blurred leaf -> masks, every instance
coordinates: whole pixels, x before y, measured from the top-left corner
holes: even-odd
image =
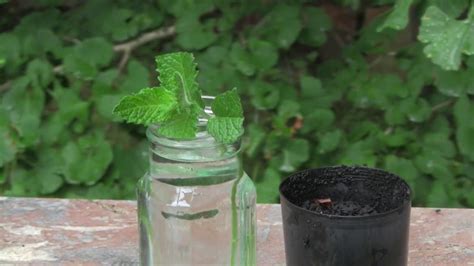
[[[254,74],[255,72],[255,67],[253,64],[251,56],[240,44],[236,43],[234,43],[231,50],[230,54],[230,58],[231,60],[239,71],[240,71],[244,74],[250,76]]]
[[[376,165],[377,159],[374,153],[374,146],[372,142],[368,141],[360,141],[352,144],[347,148],[342,157],[339,163],[349,165],[365,165],[369,167],[373,167]]]
[[[272,109],[276,107],[280,98],[280,92],[274,88],[271,84],[264,82],[258,82],[253,84],[250,90],[252,97],[251,99],[254,106],[258,109],[266,110],[267,109]]]
[[[71,137],[67,134],[64,138],[62,137],[67,130],[72,121],[76,120],[86,124],[87,118],[88,120],[90,102],[83,101],[79,98],[78,93],[74,88],[65,89],[58,84],[55,84],[55,90],[51,93],[59,109],[52,113],[46,121],[41,126],[41,138],[44,143],[49,144],[55,143],[66,139]]]
[[[129,147],[123,147],[118,145],[113,148],[114,163],[114,168],[118,170],[119,179],[124,180],[130,180],[133,184],[133,191],[136,181],[144,175],[148,167],[148,156],[149,158],[148,150],[149,148],[148,143],[144,141],[136,145]],[[135,162],[132,164],[128,163],[131,161]]]
[[[417,190],[415,181],[419,178],[420,175],[417,169],[414,165],[413,162],[404,158],[398,157],[394,155],[389,155],[385,157],[385,169],[388,171],[396,174],[403,178],[409,185],[413,191]]]
[[[287,124],[291,118],[293,118],[299,116],[299,114],[300,106],[298,102],[290,100],[283,100],[280,104],[278,108],[277,116],[274,119],[274,124],[275,128],[282,130],[286,129],[288,128]]]
[[[262,24],[257,27],[253,29],[256,33],[263,36],[267,40],[281,48],[289,48],[293,43],[296,39],[300,32],[302,28],[301,22],[299,16],[299,7],[294,5],[278,4],[263,18]]]
[[[266,135],[263,129],[257,124],[252,124],[247,128],[246,133],[247,136],[245,146],[245,152],[248,157],[253,158],[257,155],[257,153],[264,142]]]
[[[440,92],[448,96],[454,97],[458,97],[462,95],[467,89],[467,87],[471,85],[470,73],[458,71],[438,71],[438,76],[435,83]]]
[[[428,153],[424,153],[415,157],[414,163],[419,170],[425,174],[429,174],[437,178],[446,182],[450,182],[453,178],[453,173],[450,168],[449,162],[440,155],[435,153],[433,154]]]
[[[437,7],[448,15],[452,17],[457,17],[468,7],[469,1],[470,0],[452,0],[448,1],[442,0],[429,0],[429,4],[436,5]]]
[[[467,127],[473,124],[469,123],[474,115],[474,107],[473,102],[470,101],[468,97],[460,97],[457,101],[455,105],[454,104],[453,112],[456,123],[458,127],[462,127],[466,126]]]
[[[320,80],[316,78],[309,76],[303,76],[300,78],[301,92],[302,96],[305,97],[313,97],[318,96],[322,93],[319,92],[322,90],[322,85]]]
[[[52,68],[50,64],[47,62],[37,59],[35,59],[29,63],[26,72],[26,74],[30,81],[32,85],[39,88],[43,88],[49,84],[52,80],[53,76]]]
[[[30,82],[27,77],[23,77],[14,81],[10,90],[3,96],[2,103],[3,107],[9,114],[12,125],[19,133],[22,143],[27,146],[33,145],[37,142],[39,135],[38,129],[41,122],[41,115],[43,110],[45,97],[43,91],[37,87],[29,87]]]
[[[302,43],[316,47],[320,46],[326,42],[326,32],[332,28],[331,19],[322,9],[313,7],[305,7],[302,11],[302,15],[304,23],[304,26],[299,38]]]
[[[465,155],[467,157],[472,161],[474,161],[474,127],[472,124],[470,127],[466,126],[462,126],[457,129],[456,134],[456,138],[459,150],[460,150],[461,154]]]
[[[14,65],[18,65],[20,62],[21,51],[20,50],[20,43],[18,38],[16,35],[9,33],[4,33],[0,34],[0,55],[5,58],[6,63]]]
[[[52,193],[56,191],[62,186],[64,182],[62,176],[64,172],[64,165],[61,156],[58,156],[58,151],[52,149],[48,150],[40,150],[39,152],[41,155],[39,161],[33,170],[28,173],[37,179],[38,179],[40,188],[39,193],[45,195]]]
[[[400,105],[391,105],[387,107],[387,109],[384,114],[384,118],[388,125],[400,125],[405,123],[406,122],[406,118],[405,114],[401,108]]]
[[[427,198],[427,202],[430,206],[437,207],[443,207],[448,206],[448,205],[451,200],[448,195],[443,184],[444,183],[437,182],[439,183],[434,183],[432,188]]]
[[[403,107],[406,114],[408,118],[411,122],[419,123],[424,121],[428,119],[430,116],[432,111],[430,106],[429,103],[424,99],[420,98],[413,101],[409,100],[403,103],[401,103],[405,106]]]
[[[262,71],[267,70],[277,63],[278,57],[278,53],[276,48],[271,43],[253,38],[249,40],[249,46],[247,50],[237,42],[233,44],[231,49],[230,58],[236,67],[238,69],[244,74],[250,76],[254,74],[258,71]]]
[[[262,71],[269,69],[277,63],[278,59],[278,52],[275,46],[268,42],[253,38],[249,40],[249,49],[252,55],[252,61],[257,70]]]
[[[110,94],[114,92],[114,82],[118,76],[119,72],[115,69],[111,69],[106,71],[105,71],[98,74],[94,80],[92,87],[92,91],[93,97],[98,97],[105,94]],[[126,82],[128,81],[124,81],[124,83]],[[148,86],[143,86],[146,87]]]
[[[97,74],[99,67],[105,66],[109,63],[113,56],[113,47],[108,41],[103,38],[98,37],[85,40],[73,47],[66,55],[64,59],[64,67],[66,71],[71,73],[76,76],[85,79],[93,79]]]
[[[127,74],[124,79],[121,83],[119,87],[120,87],[120,92],[124,94],[136,93],[142,88],[149,87],[149,72],[147,68],[139,62],[135,60],[131,60],[127,66]]]
[[[431,133],[423,136],[423,147],[427,152],[432,153],[436,153],[444,157],[448,158],[452,158],[456,154],[456,150],[454,144],[450,141],[448,137],[442,134],[435,133]]]
[[[330,132],[328,132],[324,134],[319,138],[318,153],[323,154],[330,152],[336,149],[341,141],[343,134],[342,130],[337,129],[337,130]]]
[[[114,107],[118,104],[123,96],[122,95],[106,94],[108,95],[103,95],[99,98],[97,99],[96,104],[97,112],[104,118],[115,121],[120,121],[121,119],[113,113],[113,111]]]
[[[218,36],[213,30],[213,25],[208,23],[209,24],[204,24],[199,21],[199,14],[196,12],[189,12],[182,15],[177,22],[176,29],[178,35],[176,40],[179,45],[183,48],[187,50],[194,49],[202,49],[207,47],[211,44],[216,41]],[[193,4],[198,2],[187,2]]]
[[[0,107],[0,168],[6,163],[14,159],[18,149],[15,136],[13,132],[11,131],[10,126],[10,122],[8,118],[8,113],[4,109]]]
[[[415,140],[416,139],[416,135],[412,132],[397,128],[393,132],[387,133],[387,132],[380,135],[383,142],[389,147],[402,147],[410,142]]]
[[[398,30],[404,29],[407,26],[409,18],[408,16],[410,7],[413,1],[414,0],[397,0],[393,8],[388,15],[383,24],[378,27],[376,31],[381,31],[387,28]]]
[[[257,183],[257,199],[259,203],[276,203],[279,193],[279,189],[278,189],[280,182],[280,173],[276,170],[272,168],[267,168],[263,176],[262,181]]]
[[[71,184],[79,184],[92,185],[101,179],[112,159],[113,158],[112,149],[109,143],[104,139],[104,135],[100,132],[96,132],[91,134],[83,136],[76,140],[68,143],[63,149],[61,154],[64,159],[65,167],[64,171],[66,181]]]
[[[313,109],[313,111],[306,116],[304,116],[302,132],[304,133],[308,133],[315,130],[318,131],[323,132],[329,128],[333,123],[335,119],[335,115],[331,110],[327,109]]]
[[[458,70],[461,62],[461,58],[462,54],[470,55],[474,54],[474,28],[473,24],[474,12],[472,9],[467,19],[460,21],[454,19],[435,6],[429,6],[422,18],[422,22],[418,38],[421,42],[426,43],[424,50],[426,56],[432,60],[436,64],[447,70]]]
[[[294,171],[309,159],[309,144],[307,140],[303,139],[292,139],[287,143],[283,149],[283,162],[281,166],[280,165],[280,170],[284,172],[290,172]]]
[[[4,193],[5,196],[36,196],[40,195],[41,187],[39,184],[39,179],[29,173],[27,170],[19,168],[14,170],[10,175],[10,189],[6,190]]]

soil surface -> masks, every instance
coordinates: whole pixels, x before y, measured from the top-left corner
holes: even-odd
[[[281,187],[282,194],[291,202],[299,206],[311,211],[326,215],[349,216],[365,216],[388,212],[401,206],[410,198],[410,191],[407,184],[397,176],[381,170],[365,168],[366,167],[351,167],[341,166],[339,167],[333,167],[308,170],[294,174],[284,181]]]

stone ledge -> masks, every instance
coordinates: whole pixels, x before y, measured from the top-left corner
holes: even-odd
[[[57,199],[11,198],[0,197],[0,265],[6,264],[89,265],[138,265],[138,240],[135,201],[125,201],[99,200],[98,201]],[[409,265],[474,265],[474,209],[445,209],[413,208],[411,217]],[[258,205],[257,214],[258,224],[257,257],[258,265],[283,265],[285,261],[280,210],[279,205]]]

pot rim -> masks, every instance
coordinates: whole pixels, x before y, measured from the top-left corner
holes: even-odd
[[[340,165],[338,166],[329,166],[325,167],[311,168],[299,171],[292,174],[288,176],[281,182],[279,186],[279,190],[280,198],[284,199],[291,207],[310,214],[316,216],[327,219],[348,220],[366,220],[378,218],[387,217],[394,213],[399,212],[405,208],[411,208],[412,192],[410,187],[404,179],[397,175],[382,169],[362,166],[348,166]],[[288,199],[282,192],[282,186],[286,183],[288,179],[295,175],[309,171],[313,170],[317,170],[336,168],[341,168],[343,167],[350,167],[362,169],[374,170],[381,171],[385,173],[390,174],[396,177],[402,181],[406,186],[408,190],[408,199],[405,199],[401,205],[396,208],[382,213],[372,214],[361,216],[351,216],[333,215],[323,214],[311,211],[299,206]],[[281,205],[281,199],[280,202]]]

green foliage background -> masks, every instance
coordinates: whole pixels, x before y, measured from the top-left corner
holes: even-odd
[[[246,115],[246,132],[243,155],[245,169],[256,182],[260,202],[276,202],[279,179],[299,169],[338,164],[356,164],[387,169],[403,176],[413,188],[415,206],[474,206],[474,9],[470,0],[391,0],[277,1],[183,0],[111,1],[42,0],[38,1],[1,1],[0,10],[0,194],[11,196],[29,196],[107,198],[134,198],[135,183],[147,168],[147,144],[143,128],[122,123],[110,112],[121,96],[157,83],[153,56],[161,53],[183,50],[195,53],[200,71],[199,82],[205,93],[212,95],[236,86],[242,96]]]

